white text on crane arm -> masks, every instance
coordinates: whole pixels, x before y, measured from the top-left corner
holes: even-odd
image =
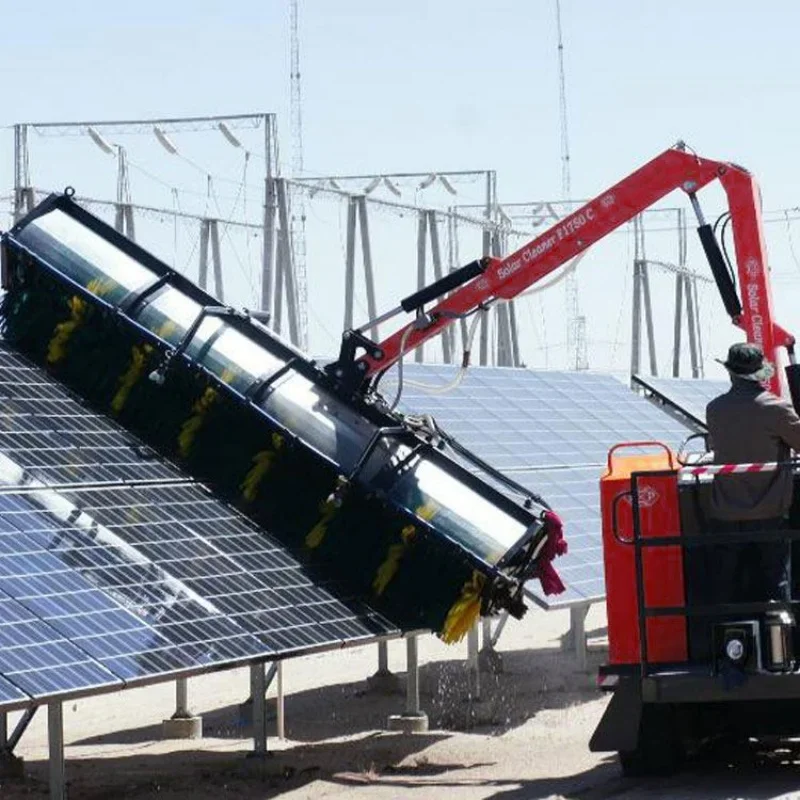
[[[497,276],[500,280],[504,280],[517,272],[521,269],[528,266],[553,249],[557,244],[566,239],[597,218],[597,212],[590,204],[556,226],[552,233],[536,240],[521,250],[517,256],[503,265],[498,271]],[[609,203],[609,196],[605,196],[601,202],[604,208],[610,207],[613,203],[613,197]]]

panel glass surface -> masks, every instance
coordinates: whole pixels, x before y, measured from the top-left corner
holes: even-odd
[[[704,425],[706,417],[705,413],[707,404],[716,397],[728,391],[731,385],[729,380],[719,380],[676,378],[658,378],[636,375],[634,379],[636,383],[655,394],[659,400]]]
[[[30,695],[38,700],[54,695],[107,690],[171,675],[328,647],[397,632],[370,608],[346,599],[335,584],[317,584],[295,558],[275,540],[172,467],[158,459],[110,421],[86,409],[42,371],[4,345],[0,347],[0,705],[19,706]],[[80,488],[87,480],[115,482],[103,489]],[[151,479],[158,482],[137,488],[119,482]],[[33,488],[17,489],[24,477],[34,478]],[[46,484],[71,484],[53,492]]]
[[[694,430],[662,412],[612,376],[587,372],[557,372],[507,368],[473,367],[466,374],[460,386],[446,394],[433,395],[406,383],[401,400],[401,409],[408,413],[430,413],[445,430],[493,466],[503,471],[601,464],[605,462],[608,449],[618,442],[657,439],[675,448]],[[404,368],[405,379],[441,386],[453,379],[456,368],[443,365],[406,364]],[[391,397],[394,388],[388,375],[382,388]]]
[[[30,696],[6,679],[0,676],[0,710],[5,709],[9,709],[29,703],[31,700]]]
[[[315,583],[299,562],[278,542],[197,485],[184,485],[75,491],[64,491],[65,497],[154,566],[163,568],[186,590],[198,596],[277,652],[318,648],[390,632],[387,622],[363,605],[343,599],[334,585]]]
[[[7,680],[33,698],[38,699],[48,696],[102,688],[110,689],[123,687],[119,679],[49,624],[34,613],[22,603],[12,598],[0,587],[0,671]]]
[[[138,444],[132,436],[102,416],[94,413],[71,397],[67,390],[4,345],[0,345],[0,452],[24,469],[30,477],[49,485],[81,483],[115,482],[137,480],[181,480],[184,476],[170,465],[157,458],[151,450]],[[8,483],[8,477],[0,475],[0,483]]]
[[[125,681],[263,654],[266,649],[236,624],[162,568],[126,544],[62,496],[48,490],[17,495],[0,495],[0,589]]]

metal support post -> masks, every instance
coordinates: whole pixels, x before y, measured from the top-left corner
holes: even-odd
[[[447,224],[448,264],[448,268],[451,272],[455,270],[459,267],[458,228],[458,218],[451,206],[448,210]],[[456,339],[455,326],[451,325],[445,328],[445,335],[449,336],[451,350],[455,356],[456,346]],[[461,338],[462,349],[466,346],[467,334],[467,322],[462,318],[458,320]]]
[[[22,145],[21,136],[22,125],[14,124],[14,174],[13,207],[13,221],[16,222],[20,217],[20,191],[22,186],[21,163],[21,149]]]
[[[691,280],[688,275],[684,275],[689,339],[691,372],[693,378],[701,377],[702,361],[699,352],[699,345],[700,341],[699,332],[699,322],[695,300],[696,296],[696,282]]]
[[[496,306],[496,318],[497,332],[496,353],[495,362],[497,366],[513,366],[512,360],[508,310],[506,303],[502,302]]]
[[[684,276],[680,272],[675,275],[675,314],[674,327],[672,376],[676,378],[680,376],[680,371],[682,328],[683,304],[683,292]]]
[[[14,751],[23,734],[27,729],[37,710],[38,706],[33,706],[25,709],[10,736],[8,730],[8,717],[6,712],[0,712],[0,787],[6,779],[19,779],[24,777],[24,762],[22,758],[14,755]]]
[[[162,739],[196,739],[202,737],[202,717],[193,714],[189,707],[188,690],[188,679],[179,677],[176,681],[176,706],[174,714],[168,719],[162,720]]]
[[[296,290],[292,248],[291,244],[286,184],[285,179],[278,179],[276,183],[278,210],[280,229],[279,243],[283,243],[283,276],[285,284],[287,307],[287,314],[289,325],[289,334],[291,343],[296,346],[300,346],[299,333],[298,299]]]
[[[420,210],[418,217],[417,256],[417,289],[423,289],[426,283],[426,241],[428,218],[426,211]],[[416,363],[422,363],[424,359],[424,346],[420,345],[415,348],[414,359]]]
[[[114,227],[117,232],[124,234],[124,213],[123,206],[117,202],[115,205],[115,214]]]
[[[378,317],[371,247],[371,242],[369,232],[366,196],[360,195],[356,199],[360,229],[363,262],[367,300],[367,308],[369,319],[373,320]],[[378,325],[374,325],[369,328],[370,335],[376,342],[379,338]]]
[[[643,261],[641,265],[641,282],[643,293],[646,328],[647,333],[650,373],[653,377],[658,375],[657,360],[654,332],[654,325],[651,298],[648,267],[646,261]]]
[[[388,642],[384,640],[378,642],[377,646],[378,652],[378,671],[367,679],[367,685],[370,690],[382,694],[397,694],[402,692],[402,681],[399,675],[391,672],[389,668],[388,651]]]
[[[388,643],[386,640],[378,642],[378,673],[385,673],[389,671],[388,662]]]
[[[186,678],[181,678],[176,681],[176,706],[175,717],[184,717],[189,716],[188,701],[188,682]]]
[[[507,303],[509,314],[509,320],[511,335],[511,342],[513,366],[518,367],[522,367],[522,362],[520,354],[518,324],[516,314],[515,301],[512,300]]]
[[[494,633],[492,637],[492,643],[495,647],[508,621],[510,615],[508,611],[505,611],[501,616],[495,628]]]
[[[632,286],[633,290],[632,313],[631,361],[631,374],[638,374],[640,371],[641,347],[641,285],[640,276],[641,262],[635,259],[633,266],[633,277]]]
[[[513,355],[511,321],[509,310],[509,303],[501,302],[496,305],[496,318],[497,334],[495,363],[499,366],[515,366]],[[491,250],[492,256],[498,258],[502,257],[503,248],[499,232],[494,230],[491,234]]]
[[[697,369],[699,378],[704,378],[704,358],[702,333],[700,325],[700,312],[698,296],[698,281],[696,273],[688,279],[688,283],[691,287],[691,291],[694,304],[694,313],[696,333],[697,351]]]
[[[481,621],[482,625],[482,641],[483,645],[482,649],[494,649],[491,630],[491,617],[483,617]]]
[[[28,149],[28,125],[16,124],[14,128],[14,183],[13,218],[15,222],[22,217],[25,212],[31,208],[32,192],[29,185],[30,181]]]
[[[406,700],[406,708],[403,714],[390,716],[387,727],[391,730],[397,730],[409,733],[428,731],[428,717],[420,708],[419,668],[418,659],[418,636],[413,634],[406,637],[407,657]]]
[[[354,324],[355,269],[356,208],[354,196],[350,196],[348,200],[347,217],[345,263],[345,286],[344,319],[343,330],[347,331],[352,329]]]
[[[285,739],[285,700],[283,674],[284,661],[277,661],[277,700],[276,704],[277,734],[278,738],[282,740]]]
[[[208,281],[208,260],[210,220],[204,218],[201,222],[199,252],[199,258],[198,281],[200,288],[206,290]]]
[[[467,636],[467,647],[468,651],[467,662],[467,668],[469,672],[470,680],[470,692],[472,699],[479,700],[481,692],[480,681],[479,648],[479,623],[477,622],[469,630]]]
[[[279,336],[282,332],[284,284],[285,286],[284,274],[287,268],[286,261],[286,240],[281,232],[278,232],[276,239],[276,263],[275,276],[274,299],[273,329]]]
[[[589,608],[589,604],[581,604],[570,607],[570,632],[579,670],[585,670],[587,666],[587,646],[585,626],[585,622]]]
[[[416,635],[408,636],[406,641],[407,647],[407,682],[406,715],[418,715],[420,711],[419,677],[418,654],[418,639]]]
[[[276,200],[275,177],[277,173],[277,150],[276,119],[274,114],[267,114],[263,116],[264,132],[265,180],[262,261],[261,310],[269,312],[272,316],[273,284],[274,280],[273,276],[275,255],[275,222]]]
[[[431,251],[431,256],[434,278],[437,281],[443,277],[441,254],[437,219],[437,213],[433,210],[428,210],[428,230],[430,239]],[[453,363],[452,341],[450,336],[443,332],[441,338],[443,353],[443,358],[445,363]]]
[[[215,297],[222,303],[224,303],[224,294],[222,272],[218,221],[215,219],[210,221],[210,238],[215,289]]]
[[[253,723],[254,754],[258,756],[267,755],[266,710],[266,685],[264,663],[251,665],[251,689],[253,701],[253,709],[252,713]]]
[[[275,212],[276,208],[275,189],[275,179],[268,176],[265,180],[265,193],[264,216],[262,230],[262,266],[261,289],[261,310],[273,313],[272,305],[273,299],[273,277],[275,257]]]
[[[499,674],[503,672],[503,660],[501,654],[494,648],[497,640],[492,634],[492,618],[486,617],[481,619],[482,625],[482,646],[479,653],[478,665],[480,670],[494,674]],[[505,623],[502,619],[498,624],[498,629]]]
[[[491,255],[491,226],[494,216],[496,176],[493,171],[486,171],[486,186],[485,223],[482,236],[483,256]],[[482,314],[479,326],[480,345],[479,350],[479,364],[488,365],[489,361],[489,314]]]
[[[61,702],[53,702],[48,705],[48,731],[50,800],[65,800],[66,794],[63,724],[63,708]]]
[[[130,203],[123,206],[123,231],[127,238],[134,242],[136,241],[134,217],[133,212],[133,207]]]
[[[7,735],[6,744],[6,748],[9,752],[13,752],[38,710],[38,705],[26,708],[11,734]]]

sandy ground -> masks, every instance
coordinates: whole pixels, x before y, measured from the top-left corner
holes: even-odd
[[[571,653],[561,650],[569,614],[531,610],[522,622],[509,622],[499,643],[504,668],[501,675],[482,674],[480,700],[471,697],[469,677],[465,667],[466,644],[448,648],[430,636],[420,640],[422,703],[431,720],[431,733],[411,735],[384,732],[387,716],[403,710],[403,695],[380,695],[368,690],[364,679],[376,669],[376,646],[312,656],[287,662],[285,669],[287,740],[269,739],[270,754],[265,760],[248,757],[253,744],[238,708],[249,692],[247,670],[216,673],[190,681],[190,706],[204,717],[204,739],[185,742],[160,741],[160,721],[174,709],[174,684],[166,684],[68,703],[64,708],[68,782],[70,800],[110,798],[185,800],[296,798],[440,798],[449,800],[561,798],[592,800],[603,798],[749,798],[768,799],[800,797],[800,754],[737,754],[735,762],[719,754],[668,779],[637,781],[622,778],[614,757],[589,753],[587,741],[607,702],[594,688],[594,667],[604,658],[602,608],[591,610],[587,625],[593,639],[589,670],[580,672]],[[1,800],[47,797],[46,714],[38,715],[17,749],[25,759],[25,780],[0,783]],[[406,646],[394,641],[390,646],[390,669],[403,673]]]

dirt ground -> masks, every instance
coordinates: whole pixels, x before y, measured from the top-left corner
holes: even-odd
[[[375,646],[293,659],[285,665],[287,740],[270,737],[267,759],[248,757],[253,745],[239,705],[248,695],[249,679],[247,670],[216,673],[189,681],[190,704],[204,719],[204,739],[184,742],[160,741],[160,722],[174,711],[174,683],[66,703],[64,710],[68,783],[70,800],[117,798],[177,800],[334,798],[344,800],[406,798],[531,800],[535,798],[589,800],[604,798],[688,798],[773,800],[800,797],[800,748],[765,754],[754,750],[713,756],[668,779],[637,781],[622,778],[614,756],[589,753],[587,742],[607,702],[594,688],[595,667],[604,658],[602,605],[592,609],[587,623],[592,639],[589,670],[578,671],[573,654],[561,649],[568,626],[568,613],[531,611],[522,622],[509,623],[501,638],[502,674],[482,674],[480,699],[473,698],[465,664],[466,644],[448,648],[430,636],[420,640],[422,706],[430,716],[431,732],[412,735],[384,732],[388,715],[403,711],[404,695],[381,695],[369,690],[364,679],[376,669]],[[25,779],[0,783],[0,800],[48,797],[46,713],[36,717],[17,750],[25,760]],[[403,642],[390,643],[390,669],[402,674],[406,655]]]

